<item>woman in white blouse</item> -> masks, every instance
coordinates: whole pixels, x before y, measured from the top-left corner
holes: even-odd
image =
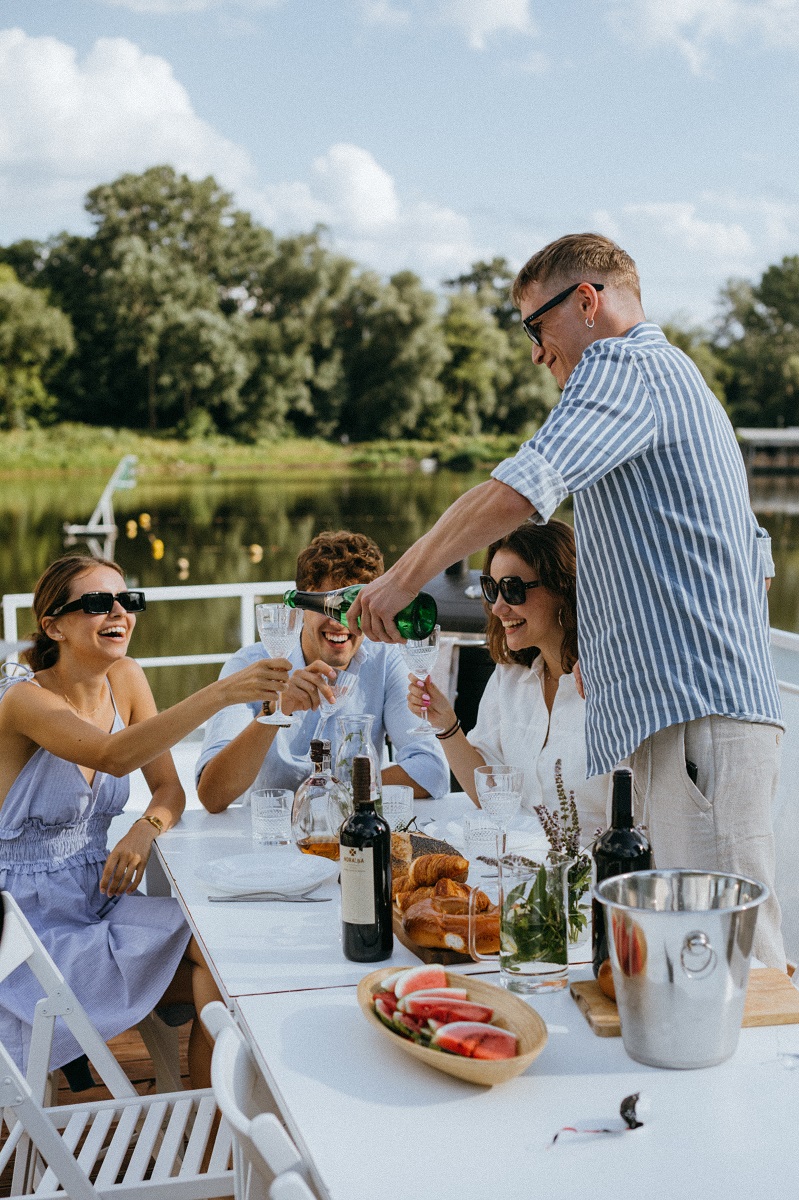
[[[523,807],[529,811],[542,802],[550,809],[559,807],[554,772],[559,759],[566,793],[573,791],[585,840],[605,825],[609,778],[605,775],[587,780],[584,728],[584,701],[577,691],[573,669],[577,659],[576,560],[574,536],[570,525],[554,519],[544,526],[528,522],[488,548],[481,584],[488,611],[487,636],[489,650],[497,666],[484,691],[475,728],[465,736],[450,702],[428,677],[424,685],[412,679],[408,705],[419,715],[424,706],[443,746],[454,775],[476,804],[473,768],[487,763],[523,769],[525,777]]]

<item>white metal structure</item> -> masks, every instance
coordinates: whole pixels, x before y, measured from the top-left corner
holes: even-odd
[[[136,485],[136,472],[137,458],[133,455],[125,455],[120,461],[114,471],[86,525],[64,523],[65,546],[75,545],[79,538],[85,538],[91,552],[95,557],[108,559],[113,558],[114,547],[118,531],[114,518],[113,507],[113,494],[115,490],[128,489]],[[104,540],[102,545],[98,539],[102,536]]]
[[[212,1063],[212,1083],[217,1104],[233,1131],[234,1143],[234,1183],[236,1200],[265,1200],[272,1195],[267,1189],[277,1176],[301,1166],[301,1155],[275,1114],[263,1110],[272,1106],[271,1096],[266,1092],[263,1078],[242,1035],[226,1007],[218,1001],[206,1005],[202,1012],[202,1020],[215,1039]],[[309,1190],[304,1195],[313,1196]]]
[[[0,947],[0,981],[26,963],[46,993],[36,1007],[26,1079],[22,1076],[4,1046],[0,1043],[0,1105],[8,1134],[0,1158],[0,1173],[15,1156],[12,1194],[94,1200],[113,1196],[128,1200],[149,1195],[159,1200],[191,1200],[229,1195],[234,1177],[229,1165],[233,1137],[224,1119],[215,1127],[218,1112],[211,1089],[186,1091],[142,1097],[137,1094],[13,898],[3,892],[4,925]],[[43,1106],[55,1018],[61,1016],[112,1094],[113,1100],[48,1108]]]

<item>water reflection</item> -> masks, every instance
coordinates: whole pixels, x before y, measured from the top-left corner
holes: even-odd
[[[144,587],[292,578],[297,554],[320,529],[350,528],[368,533],[379,541],[389,566],[463,491],[486,478],[486,473],[457,474],[442,472],[435,475],[385,473],[375,476],[219,480],[212,478],[140,482],[134,490],[115,493],[114,508],[120,532],[115,553],[131,584]],[[63,522],[85,522],[97,501],[106,480],[0,483],[0,593],[30,591],[43,569],[63,551]],[[236,650],[238,643],[238,600],[153,604],[138,622],[132,650],[141,657],[166,653],[210,653]],[[778,572],[770,593],[771,622],[777,627],[799,632],[799,487],[769,481],[752,492],[759,519],[772,535]],[[216,666],[148,671],[160,707],[167,706],[216,677]],[[150,514],[150,529],[142,529],[137,520],[142,513]],[[128,521],[136,521],[134,537],[125,536]],[[163,557],[155,557],[156,541],[163,544]],[[21,632],[30,627],[23,617]]]

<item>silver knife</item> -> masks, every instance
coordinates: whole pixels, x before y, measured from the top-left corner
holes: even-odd
[[[268,892],[254,892],[250,893],[231,895],[209,895],[207,899],[212,903],[227,903],[268,901],[294,903],[322,903],[330,901],[331,897],[320,897],[304,895],[290,895]]]

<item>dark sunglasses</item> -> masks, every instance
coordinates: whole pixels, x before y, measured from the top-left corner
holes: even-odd
[[[77,599],[52,609],[45,615],[54,617],[81,610],[85,613],[92,615],[108,614],[112,611],[115,601],[119,603],[126,612],[140,612],[146,609],[145,595],[143,591],[124,591],[115,595],[109,592],[94,591],[85,593]]]
[[[497,581],[489,575],[480,575],[480,583],[483,596],[488,604],[493,605],[500,594],[508,605],[515,606],[521,606],[526,602],[528,590],[543,586],[540,580],[525,582],[518,576],[506,576]]]
[[[557,306],[570,296],[585,281],[579,281],[558,294],[532,313],[522,321],[523,326],[528,337],[536,346],[542,346],[539,333],[533,327],[543,314]],[[591,284],[597,292],[604,290],[604,284],[600,283]]]

